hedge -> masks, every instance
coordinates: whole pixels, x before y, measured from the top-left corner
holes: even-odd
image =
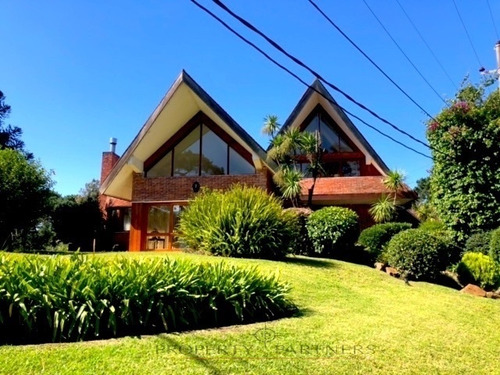
[[[325,207],[314,212],[310,215],[306,225],[309,237],[311,239],[312,245],[316,254],[326,256],[338,256],[352,248],[359,234],[358,215],[350,209],[341,207]]]
[[[362,231],[357,242],[363,246],[370,255],[373,261],[377,259],[386,245],[394,235],[400,232],[411,228],[411,224],[407,223],[391,222],[390,223],[376,224]]]
[[[296,308],[287,296],[289,288],[272,275],[261,275],[256,268],[237,268],[224,263],[210,264],[199,264],[162,258],[131,259],[127,258],[105,258],[78,256],[33,256],[16,257],[0,255],[0,343],[25,343],[71,341],[146,334],[212,327],[274,319],[292,314]]]

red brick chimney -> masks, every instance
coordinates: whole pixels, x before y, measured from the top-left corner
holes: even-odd
[[[101,173],[100,183],[102,184],[106,178],[110,173],[112,169],[119,160],[119,156],[115,153],[117,140],[114,138],[110,138],[110,151],[103,152],[102,156]]]

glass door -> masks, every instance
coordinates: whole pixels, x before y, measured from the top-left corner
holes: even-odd
[[[148,208],[148,215],[146,245],[146,250],[161,250],[170,248],[170,232],[171,210],[171,205],[153,205]]]

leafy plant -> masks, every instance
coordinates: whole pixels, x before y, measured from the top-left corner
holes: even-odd
[[[380,223],[387,222],[393,219],[395,215],[396,211],[396,207],[389,197],[384,195],[378,201],[373,204],[369,210],[370,215],[372,216],[375,222]]]
[[[263,258],[274,259],[284,257],[289,250],[298,229],[296,218],[293,214],[284,212],[278,199],[257,188],[236,185],[226,192],[205,190],[194,199],[190,203],[180,217],[179,230],[180,238],[188,247],[218,255],[238,257]]]
[[[339,256],[344,251],[351,249],[358,236],[359,232],[358,215],[350,209],[341,207],[325,207],[314,212],[310,215],[306,225],[309,237],[311,240],[315,253],[327,256]]]
[[[49,207],[49,201],[53,193],[50,190],[52,183],[50,173],[44,170],[38,161],[28,159],[21,152],[11,149],[0,149],[0,249],[7,249],[11,250],[24,247],[31,232],[35,230],[37,225],[45,218]]]
[[[500,228],[498,228],[491,232],[491,236],[489,254],[491,258],[495,261],[500,263]]]
[[[387,173],[387,175],[383,180],[383,184],[392,192],[393,196],[393,205],[396,206],[397,194],[404,186],[405,176],[403,172],[395,170],[393,172],[392,170]]]
[[[70,341],[193,329],[272,319],[291,314],[296,308],[287,298],[288,286],[280,283],[275,275],[261,275],[256,268],[237,268],[221,262],[217,264],[198,264],[185,261],[172,261],[167,258],[141,259],[114,258],[110,260],[105,258],[78,256],[12,256],[0,255],[0,343],[21,343],[59,341]]]
[[[384,257],[391,266],[417,279],[432,279],[438,276],[440,271],[444,271],[449,264],[455,251],[452,241],[447,237],[431,231],[426,231],[419,229],[408,229],[397,234],[390,240],[384,252]]]
[[[296,236],[294,236],[295,239],[292,246],[292,252],[295,254],[310,255],[314,252],[310,238],[307,229],[307,221],[309,217],[313,211],[308,208],[304,208],[292,207],[285,210],[291,213],[296,216],[297,223],[298,227],[298,232]]]
[[[448,227],[457,233],[456,238],[462,242],[473,232],[479,230],[488,230],[496,228],[500,220],[500,146],[500,136],[500,93],[497,89],[486,98],[484,88],[480,86],[476,87],[469,84],[462,88],[448,107],[444,109],[428,124],[427,137],[432,148],[434,165],[432,169],[431,184],[431,202],[436,208],[439,216]]]
[[[472,234],[467,240],[465,244],[465,249],[464,247],[465,252],[477,252],[481,253],[485,255],[489,255],[490,251],[490,244],[492,235],[492,231],[479,231]]]
[[[457,272],[460,282],[465,285],[470,283],[475,284],[487,289],[497,287],[500,283],[500,266],[490,257],[479,252],[469,252],[464,254],[460,262],[457,267]]]
[[[389,223],[377,224],[362,231],[358,239],[358,243],[364,247],[366,251],[370,254],[373,260],[377,259],[387,244],[394,235],[404,230],[412,228],[410,223],[399,223],[395,222],[393,223]]]
[[[428,220],[421,223],[418,228],[422,230],[429,231],[444,231],[448,230],[448,229],[445,224],[439,221],[433,220]]]

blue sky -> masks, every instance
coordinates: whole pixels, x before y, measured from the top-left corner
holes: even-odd
[[[182,69],[186,70],[216,101],[265,148],[268,141],[260,132],[264,116],[275,113],[283,123],[306,88],[244,44],[187,0],[114,1],[80,0],[67,1],[55,0],[42,1],[2,1],[0,9],[0,86],[13,110],[8,122],[23,128],[25,145],[41,161],[45,168],[54,171],[55,189],[62,194],[77,193],[91,178],[99,178],[101,153],[107,149],[110,136],[118,138],[117,152],[121,155]],[[393,86],[329,25],[318,14],[306,0],[270,1],[232,1],[224,3],[257,26],[328,79],[366,105],[416,137],[425,140],[425,122],[428,117]],[[451,0],[399,0],[444,66],[455,84],[450,82],[405,17],[395,0],[366,0],[418,68],[443,98],[452,98],[462,79],[468,74],[473,82],[479,81],[479,64],[469,43]],[[438,113],[444,104],[417,74],[389,39],[362,0],[344,1],[315,0],[336,23],[430,114]],[[489,70],[496,66],[493,48],[498,39],[485,0],[455,0],[459,8],[481,62]],[[427,176],[431,161],[387,140],[354,119],[354,122],[391,169],[404,169],[411,187],[419,177]],[[259,39],[222,13],[211,1],[199,0],[310,83],[315,79],[312,75],[288,62]],[[330,90],[340,104],[401,141],[427,154],[428,150],[392,130]],[[500,0],[490,0],[496,24],[500,27]]]

